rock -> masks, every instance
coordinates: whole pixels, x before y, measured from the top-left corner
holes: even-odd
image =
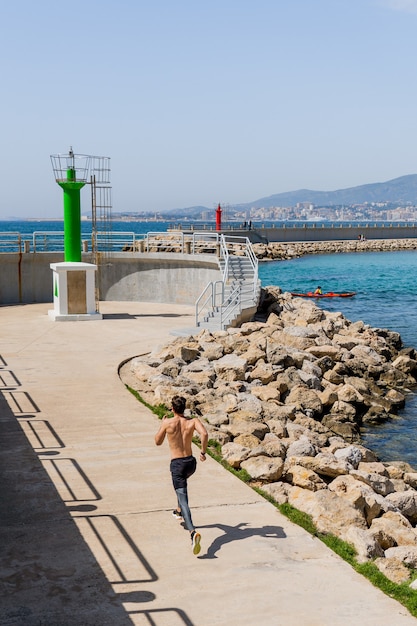
[[[345,384],[338,388],[337,391],[338,400],[348,403],[359,403],[363,402],[363,397],[353,386],[348,384]]]
[[[402,546],[396,546],[385,550],[385,558],[395,558],[409,566],[413,568],[413,569],[417,569],[417,546],[407,545]]]
[[[318,394],[323,407],[330,407],[338,400],[338,396],[336,391],[334,389],[330,388],[326,388]]]
[[[395,491],[392,481],[388,478],[379,474],[364,471],[356,470],[352,470],[350,473],[354,478],[367,484],[377,493],[383,496],[387,496]]]
[[[323,419],[322,423],[326,425],[326,427],[334,433],[341,436],[345,441],[354,443],[360,441],[360,435],[358,427],[355,423],[347,422],[341,422],[338,418],[341,416],[333,415],[328,415]]]
[[[227,354],[214,362],[214,367],[217,375],[228,381],[241,380],[245,380],[245,373],[247,369],[247,361],[233,354]]]
[[[327,485],[315,472],[299,465],[292,465],[285,474],[285,480],[291,484],[311,491],[316,491],[320,489],[325,489]]]
[[[417,361],[408,357],[409,356],[399,355],[392,363],[392,367],[406,374],[413,373],[417,366]]]
[[[262,485],[262,489],[266,494],[270,496],[279,504],[283,504],[288,502],[288,492],[290,487],[288,484],[281,482],[273,482]]]
[[[234,418],[232,422],[227,425],[225,425],[221,428],[228,430],[226,431],[234,438],[240,435],[253,435],[262,441],[265,435],[269,430],[268,426],[264,422],[249,421],[242,419],[238,419]]]
[[[324,489],[314,492],[299,487],[295,487],[289,492],[288,502],[296,508],[310,515],[319,532],[330,533],[343,538],[347,529],[351,526],[366,529],[366,523],[364,518],[351,504],[329,491]]]
[[[251,450],[245,446],[232,442],[224,444],[221,450],[223,459],[233,468],[240,468],[241,462],[248,458]]]
[[[310,469],[321,476],[325,476],[333,478],[340,475],[349,474],[349,467],[346,462],[338,460],[332,455],[328,453],[319,453],[314,457],[308,456],[289,457],[287,460],[288,467],[298,464],[303,466],[308,469]]]
[[[272,433],[275,435],[279,438],[285,438],[287,435],[287,431],[285,426],[285,422],[279,419],[271,419],[266,422],[271,434]]]
[[[269,383],[274,380],[275,376],[274,366],[270,363],[266,363],[261,359],[259,359],[252,371],[248,372],[247,378],[249,381],[258,380],[263,384],[267,385]]]
[[[410,576],[410,572],[407,568],[399,559],[393,558],[378,558],[373,562],[379,570],[391,581],[397,584],[400,584],[409,580]]]
[[[277,481],[282,476],[284,465],[284,461],[280,458],[277,457],[273,458],[265,456],[257,456],[257,457],[246,460],[241,463],[241,468],[245,469],[251,477],[251,479],[269,482],[270,481]]]
[[[322,404],[319,396],[316,392],[301,385],[297,385],[292,388],[285,400],[286,404],[294,405],[298,409],[311,409],[314,414],[321,414],[322,410]]]
[[[279,457],[285,460],[286,454],[286,447],[279,437],[270,432],[266,434],[262,443],[262,447],[267,455],[273,457]]]
[[[275,400],[280,401],[280,393],[275,387],[267,385],[263,385],[261,386],[255,386],[251,387],[251,393],[256,397],[263,403],[271,400]]]
[[[263,448],[260,447],[261,441],[260,439],[252,434],[242,434],[234,439],[234,443],[242,446],[246,448],[249,448],[250,452],[250,456],[254,456],[254,450],[263,451]]]
[[[355,548],[356,552],[356,559],[359,563],[363,563],[375,558],[384,556],[384,552],[374,538],[367,529],[359,528],[355,526],[349,526],[344,533],[344,540]]]
[[[401,513],[393,511],[389,511],[380,517],[373,520],[369,530],[372,535],[381,547],[385,550],[392,547],[400,545],[417,545],[417,537],[416,532],[412,527],[410,523]]]
[[[408,485],[410,485],[413,489],[417,489],[417,472],[406,472],[403,474],[404,482]]]
[[[388,502],[392,503],[411,523],[416,524],[417,522],[417,492],[411,489],[412,490],[404,491],[400,492],[390,493],[387,497]]]
[[[336,477],[329,485],[329,490],[334,492],[339,496],[349,501],[365,518],[368,525],[370,525],[374,519],[380,515],[382,508],[381,504],[372,488],[356,480],[350,475]]]
[[[229,422],[229,418],[226,412],[219,412],[215,413],[206,413],[204,416],[205,421],[213,426],[215,426],[219,427],[223,424],[228,424]]]
[[[381,476],[390,477],[386,468],[383,463],[375,461],[368,462],[364,461],[361,461],[358,467],[359,471],[364,472],[369,474],[373,473],[381,475]]]
[[[148,381],[151,377],[155,376],[155,369],[151,366],[144,362],[140,358],[136,358],[131,360],[131,370],[138,379],[142,381]]]
[[[294,456],[307,456],[311,457],[316,455],[318,451],[317,449],[305,435],[302,435],[301,437],[289,445],[286,454],[287,458]]]
[[[195,344],[189,343],[191,344],[187,344],[181,345],[175,351],[175,356],[180,359],[186,362],[192,361],[198,358],[200,353],[198,349]]]
[[[357,469],[361,461],[362,457],[362,451],[357,446],[351,445],[346,447],[337,449],[334,453],[335,458],[342,460],[348,463],[355,469]]]
[[[209,342],[202,342],[200,345],[202,349],[202,356],[209,361],[214,361],[220,359],[224,354],[223,348],[220,343],[213,341]]]

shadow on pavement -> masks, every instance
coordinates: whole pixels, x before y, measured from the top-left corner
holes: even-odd
[[[274,539],[281,539],[286,537],[284,530],[278,526],[248,527],[247,523],[240,523],[235,526],[231,526],[223,524],[215,524],[202,526],[198,528],[217,528],[223,531],[224,535],[216,538],[208,548],[206,553],[198,558],[201,559],[211,559],[218,558],[216,555],[224,545],[233,542],[244,540],[255,536]]]

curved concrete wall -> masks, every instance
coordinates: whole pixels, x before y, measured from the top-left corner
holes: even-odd
[[[65,259],[63,253],[2,253],[0,256],[0,304],[30,303],[39,302],[53,302],[53,295],[52,271],[50,268],[50,263],[62,262]]]
[[[216,256],[207,254],[193,255],[168,253],[164,254],[138,253],[112,253],[101,257],[96,277],[96,283],[100,290],[100,300],[138,301],[193,304],[209,282],[222,279]],[[50,264],[64,261],[63,253],[1,253],[0,258],[0,304],[15,304],[39,302],[53,302],[53,282]],[[92,254],[83,254],[82,261],[89,263],[94,263]]]
[[[208,283],[212,281],[221,280],[221,275],[217,260],[214,255],[193,255],[170,253],[118,253],[103,261],[99,269],[100,292],[102,300],[134,301],[145,301],[150,302],[194,304],[201,293]]]

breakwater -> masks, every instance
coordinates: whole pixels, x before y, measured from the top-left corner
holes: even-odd
[[[348,240],[342,241],[338,240],[309,242],[294,241],[286,243],[282,242],[258,243],[253,244],[254,252],[258,259],[263,261],[272,260],[286,260],[307,255],[320,254],[350,253],[357,252],[391,252],[403,250],[417,250],[417,239],[411,238],[404,239],[382,239]]]
[[[368,240],[373,239],[401,239],[417,237],[417,227],[414,223],[405,225],[384,223],[376,224],[354,224],[350,225],[342,224],[313,224],[294,225],[290,224],[278,227],[272,226],[264,226],[237,231],[224,229],[221,233],[229,235],[236,234],[247,236],[252,243],[287,242],[330,241],[358,240],[363,237]]]

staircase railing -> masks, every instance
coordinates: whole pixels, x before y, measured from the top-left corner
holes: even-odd
[[[224,281],[216,281],[208,283],[208,284],[198,298],[195,307],[195,313],[196,319],[201,321],[204,317],[208,318],[218,308],[220,308],[224,300]]]
[[[208,284],[196,302],[196,326],[201,326],[203,322],[216,317],[219,327],[223,328],[237,318],[244,308],[252,306],[257,300],[259,291],[258,262],[248,238],[220,235],[219,240],[219,261],[222,272],[222,281]],[[244,279],[232,281],[233,263],[232,259],[244,259],[249,262],[249,276]],[[222,300],[219,304],[219,295]],[[239,251],[239,256],[234,253]],[[242,271],[240,264],[238,269]],[[220,290],[218,285],[222,285]]]

